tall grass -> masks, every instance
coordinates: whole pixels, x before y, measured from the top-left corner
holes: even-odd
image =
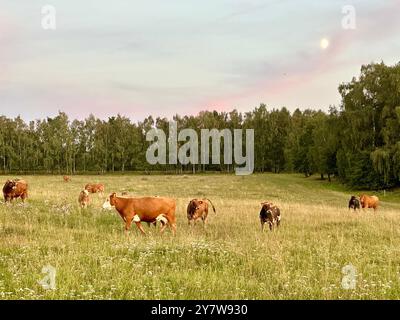
[[[262,174],[245,177],[218,175],[193,176],[73,176],[71,183],[64,183],[59,176],[23,176],[29,182],[30,192],[27,204],[0,205],[0,299],[387,299],[400,298],[400,205],[396,201],[383,199],[380,211],[375,214],[371,211],[355,213],[347,211],[347,203],[352,192],[328,187],[326,183],[303,178],[298,175],[283,175]],[[115,211],[103,211],[100,206],[106,197],[92,196],[92,205],[86,210],[79,209],[77,199],[80,191],[87,182],[104,182],[107,193],[125,190],[135,196],[154,195],[175,197],[177,201],[178,232],[175,238],[168,229],[163,236],[158,234],[158,228],[144,226],[149,235],[143,238],[134,225],[128,238],[123,234],[123,222]],[[204,230],[200,223],[193,228],[186,225],[186,206],[190,199],[203,196],[211,199],[218,209],[216,215],[210,210],[208,227]],[[271,200],[282,209],[282,224],[278,231],[261,233],[258,217],[260,201]],[[46,290],[38,283],[45,275],[40,272],[46,264],[56,267],[56,290]],[[342,289],[342,268],[351,263],[357,270],[355,290]]]

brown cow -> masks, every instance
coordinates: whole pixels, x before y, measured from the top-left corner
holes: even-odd
[[[139,229],[144,235],[146,234],[140,221],[151,223],[160,222],[162,226],[159,233],[163,233],[167,225],[171,228],[173,234],[176,235],[176,218],[175,214],[176,206],[176,201],[170,198],[158,197],[129,198],[125,197],[118,197],[116,193],[112,193],[103,205],[103,209],[109,209],[113,207],[116,209],[125,223],[126,234],[130,228],[132,221],[134,221]]]
[[[147,222],[147,225],[150,227],[152,225],[155,227],[157,227],[157,221],[153,221],[155,222]],[[129,192],[127,191],[122,191],[121,194],[121,196],[126,197],[128,196],[129,198]]]
[[[375,213],[378,208],[379,204],[379,199],[377,196],[373,196],[361,195],[360,198],[361,207],[364,209],[367,208],[373,208]]]
[[[5,201],[6,202],[10,202],[14,199],[20,197],[23,203],[28,196],[28,185],[26,181],[21,179],[16,179],[14,180],[7,180],[3,187],[3,193]]]
[[[121,196],[125,197],[129,196],[129,192],[127,191],[122,191],[121,194]],[[153,221],[155,222],[147,222],[147,224],[150,228],[151,225],[152,223],[155,228],[157,225],[157,221]]]
[[[70,176],[65,176],[67,175],[63,176],[64,183],[65,182],[70,182],[71,180]]]
[[[188,225],[193,226],[197,220],[201,218],[203,222],[203,226],[207,225],[206,224],[206,220],[208,215],[208,203],[209,201],[211,205],[214,212],[216,214],[216,210],[214,206],[211,201],[212,200],[206,199],[192,199],[189,203],[187,207],[187,211]]]
[[[89,193],[86,189],[84,190],[82,190],[79,195],[78,201],[82,209],[83,208],[87,208],[90,202]]]
[[[104,185],[102,184],[87,184],[84,189],[88,191],[90,193],[103,193],[104,191]]]
[[[281,219],[281,215],[280,210],[277,206],[274,205],[270,202],[265,202],[261,203],[261,207],[262,206],[259,217],[260,219],[262,232],[264,229],[264,223],[268,223],[270,230],[272,231],[275,224],[278,228],[279,227]]]

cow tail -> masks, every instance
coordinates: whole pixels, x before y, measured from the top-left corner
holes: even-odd
[[[214,212],[215,214],[216,212],[216,211],[215,207],[211,201],[211,200],[207,198],[206,201],[207,199],[210,203]]]

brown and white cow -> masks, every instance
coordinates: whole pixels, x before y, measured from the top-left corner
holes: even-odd
[[[70,182],[71,181],[71,177],[69,176],[64,175],[63,178],[64,182]]]
[[[16,179],[14,180],[7,180],[3,187],[3,195],[6,203],[7,202],[11,202],[13,199],[21,197],[23,203],[28,196],[28,185],[26,181],[21,179]]]
[[[86,184],[85,188],[84,189],[88,191],[90,193],[101,193],[101,195],[104,191],[104,185],[102,184]]]
[[[265,223],[269,223],[268,224],[271,231],[273,230],[274,226],[279,227],[281,219],[281,216],[280,209],[272,203],[270,202],[264,202],[260,204],[262,208],[259,215],[261,226],[263,232]]]
[[[160,222],[162,226],[159,233],[163,233],[167,225],[171,228],[173,234],[176,235],[176,218],[175,214],[176,206],[176,202],[174,199],[162,197],[148,197],[136,198],[118,197],[116,193],[112,193],[103,204],[103,209],[110,209],[114,207],[118,212],[125,223],[125,231],[127,233],[131,226],[132,220],[143,234],[146,234],[141,223],[141,221],[151,223]]]
[[[87,208],[90,202],[89,194],[88,190],[85,189],[80,192],[78,199],[79,205],[80,203],[81,208]]]
[[[361,195],[360,198],[361,207],[364,209],[367,208],[373,208],[375,213],[378,208],[379,204],[379,198],[376,196]]]
[[[192,199],[189,203],[187,207],[187,213],[188,225],[194,225],[195,223],[198,219],[202,219],[204,227],[206,225],[206,221],[208,214],[208,203],[209,201],[211,205],[214,212],[216,214],[216,210],[211,200],[204,198],[206,199]]]

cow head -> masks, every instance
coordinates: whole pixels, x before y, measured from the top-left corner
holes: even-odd
[[[194,198],[191,202],[191,209],[195,212],[200,209],[201,209],[202,206],[204,202],[203,200],[195,199]]]
[[[17,182],[14,180],[7,180],[4,187],[5,187],[5,191],[6,189],[8,192],[12,192],[11,191],[16,189],[17,187]]]
[[[199,210],[202,205],[203,205],[204,201],[202,200],[197,200],[195,203],[196,207],[195,210]]]
[[[115,191],[114,193],[113,193],[107,198],[102,207],[103,207],[103,209],[111,210],[115,205],[116,195]]]
[[[364,206],[366,196],[364,195],[360,195],[359,199],[360,197],[360,202],[363,208]]]
[[[272,204],[271,202],[262,202],[261,205],[262,208],[265,208],[265,210],[269,210],[271,208]]]
[[[89,196],[89,191],[85,189],[86,190],[83,190],[84,195],[87,197]]]

